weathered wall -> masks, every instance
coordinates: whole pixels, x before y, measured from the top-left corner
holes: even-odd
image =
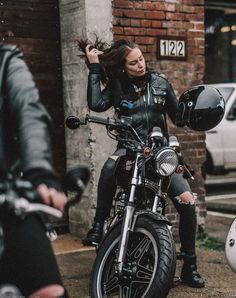
[[[178,95],[188,87],[202,83],[204,72],[204,47],[205,43],[204,38],[204,0],[175,0],[143,1],[113,0],[113,13],[114,17],[113,24],[114,38],[117,39],[123,38],[132,40],[140,45],[144,54],[149,67],[167,75],[175,90]],[[196,133],[185,128],[181,129],[174,128],[170,123],[170,132],[178,135],[182,145],[184,156],[195,172],[195,181],[191,184],[192,190],[198,194],[198,204],[199,212],[198,223],[204,227],[204,220],[206,213],[204,181],[201,172],[201,166],[205,158],[205,133]],[[156,57],[157,49],[156,37],[164,35],[173,36],[185,36],[187,39],[187,61],[162,60],[158,61]],[[179,220],[173,208],[169,208],[169,215],[173,222]]]
[[[64,108],[66,117],[71,114],[83,117],[88,113],[86,96],[87,80],[88,71],[77,47],[75,41],[79,37],[87,37],[93,40],[95,32],[99,36],[104,36],[105,40],[109,42],[112,38],[111,29],[111,2],[107,0],[94,1],[92,0],[80,0],[76,1],[68,0],[59,0],[60,9],[61,31],[62,61],[63,75]],[[92,172],[92,176],[88,187],[82,201],[79,206],[71,208],[69,216],[70,228],[70,232],[84,235],[93,218],[94,214],[96,199],[96,188],[100,170],[104,161],[112,151],[114,146],[108,139],[103,128],[92,125],[88,125],[74,131],[66,130],[66,155],[68,167],[78,164],[85,164],[89,166]]]

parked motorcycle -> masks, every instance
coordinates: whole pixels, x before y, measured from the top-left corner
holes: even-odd
[[[87,116],[83,122],[71,115],[67,120],[67,126],[71,128],[92,122],[105,125],[110,136],[119,140],[120,135],[127,135],[127,139],[122,139],[123,143],[127,150],[127,154],[119,158],[116,167],[117,190],[112,211],[112,216],[106,221],[103,240],[97,249],[97,256],[92,270],[91,291],[91,297],[166,297],[172,285],[175,270],[176,258],[174,241],[170,230],[171,222],[165,217],[166,199],[166,193],[171,175],[176,171],[185,171],[188,176],[193,178],[184,162],[179,149],[179,142],[175,136],[171,136],[167,140],[163,135],[159,127],[154,127],[148,138],[148,142],[144,143],[139,137],[137,132],[129,123],[128,119],[122,116],[120,120],[105,119],[97,117]],[[114,130],[119,133],[115,135]]]
[[[175,172],[183,173],[186,178],[193,178],[181,154],[178,139],[174,136],[165,137],[159,127],[154,127],[148,137],[146,142],[142,141],[137,132],[132,126],[132,121],[127,117],[122,117],[117,120],[92,116],[87,115],[83,121],[74,116],[69,116],[66,120],[67,128],[74,129],[91,122],[106,126],[108,135],[112,138],[123,143],[127,153],[117,160],[115,170],[117,189],[113,202],[112,214],[105,224],[103,240],[97,248],[97,255],[93,267],[90,288],[92,298],[111,297],[154,297],[163,298],[167,296],[172,285],[176,266],[176,252],[171,230],[171,223],[165,216],[167,191],[171,175]],[[189,118],[192,112],[193,117],[199,109],[196,105],[196,95],[191,105],[186,103],[190,100],[186,93],[182,96],[178,121],[182,125],[194,126],[194,121],[189,122]],[[209,117],[213,112],[208,110],[206,114],[208,118],[208,127],[213,125],[213,119]],[[195,95],[206,91],[204,87],[191,90]],[[194,127],[195,130],[203,130],[203,124],[198,127]],[[213,111],[223,110],[222,106]],[[198,119],[202,117],[197,113]]]

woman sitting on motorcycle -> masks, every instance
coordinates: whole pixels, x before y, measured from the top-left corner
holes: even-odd
[[[104,49],[96,45],[94,46],[83,40],[79,40],[78,44],[81,50],[85,52],[90,72],[88,78],[88,105],[91,110],[97,112],[103,112],[113,106],[118,116],[127,116],[132,118],[132,126],[135,128],[142,140],[146,140],[148,134],[154,126],[160,127],[165,135],[167,135],[167,126],[165,113],[167,113],[174,124],[175,122],[178,106],[178,101],[173,90],[171,85],[164,75],[159,75],[146,69],[145,59],[138,45],[125,40],[121,40],[115,41],[111,47]],[[183,256],[184,262],[181,274],[182,281],[188,285],[197,288],[204,287],[204,280],[197,271],[196,260],[195,243],[197,222],[196,217],[194,196],[186,179],[181,174],[173,173],[168,193],[176,208],[180,216],[179,233],[181,244],[181,252]],[[105,163],[102,169],[98,185],[97,207],[93,225],[93,227],[88,231],[87,236],[84,240],[84,245],[92,245],[101,241],[104,222],[109,216],[116,187],[114,172],[115,161],[117,157],[124,154],[125,149],[119,141],[116,151],[108,159]],[[101,92],[101,82],[105,82],[106,87]]]

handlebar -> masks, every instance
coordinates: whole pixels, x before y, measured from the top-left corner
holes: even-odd
[[[0,207],[2,206],[6,206],[8,210],[13,210],[16,216],[21,217],[19,218],[24,218],[27,214],[35,212],[40,212],[40,211],[49,215],[60,218],[64,215],[63,214],[62,212],[52,207],[39,203],[31,203],[25,198],[17,198],[8,196],[4,194],[0,194]]]
[[[122,118],[121,120],[117,119],[116,120],[108,117],[106,118],[95,116],[86,115],[84,121],[81,121],[78,117],[74,116],[70,115],[72,116],[68,116],[66,120],[66,126],[70,129],[76,129],[80,127],[81,125],[85,125],[89,122],[90,123],[95,123],[111,127],[112,128],[116,128],[123,127],[128,129],[130,126],[130,125],[127,120],[128,119]]]
[[[41,203],[40,199],[37,193],[34,189],[32,185],[29,181],[14,179],[6,184],[7,188],[6,192],[1,184],[0,204],[0,208],[4,207],[3,208],[7,210],[12,210],[17,217],[24,218],[27,214],[37,212],[41,212],[60,218],[64,215],[62,212],[56,209],[45,204]],[[82,194],[89,180],[90,173],[87,167],[83,166],[75,166],[68,171],[65,176],[65,189],[76,192],[76,196],[72,199],[67,202],[65,208],[68,208],[72,205],[79,202]]]
[[[76,129],[80,127],[80,125],[86,125],[88,122],[100,124],[111,127],[112,128],[121,129],[121,128],[129,130],[136,139],[141,146],[141,147],[146,145],[145,144],[140,138],[135,129],[132,127],[131,122],[129,117],[124,117],[124,116],[119,119],[114,120],[114,119],[107,117],[109,118],[102,118],[102,117],[86,115],[86,116],[83,122],[77,117],[72,115],[67,117],[66,122],[66,126],[70,129]],[[180,153],[180,146],[178,141],[176,137],[172,135],[169,139],[169,146],[175,148],[176,152],[178,152],[179,159],[184,169],[184,175],[188,178],[194,180],[194,177],[189,169],[188,165],[187,165],[182,156]],[[154,127],[151,136],[155,136],[159,132],[158,127]]]
[[[87,118],[87,122],[101,124],[107,126],[113,127],[117,127],[121,124],[119,120],[115,120],[111,118],[107,117],[108,118],[104,118],[95,116],[90,116],[88,117],[87,115],[86,120]]]
[[[70,129],[76,129],[80,127],[80,125],[85,125],[89,122],[90,123],[95,123],[104,125],[109,127],[115,129],[119,130],[124,129],[130,132],[136,140],[142,146],[146,144],[140,139],[140,138],[138,134],[131,124],[132,120],[130,117],[123,116],[119,119],[113,119],[108,117],[106,118],[95,116],[86,115],[86,116],[83,122],[77,117],[72,115],[67,117],[66,122],[66,126]]]

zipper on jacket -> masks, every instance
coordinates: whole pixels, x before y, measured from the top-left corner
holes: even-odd
[[[149,106],[150,102],[150,97],[149,82],[147,85],[147,101],[146,103],[146,97],[144,93],[143,98],[145,110],[145,112],[147,124],[147,132],[149,132],[149,123],[147,109],[147,103],[148,103]]]

